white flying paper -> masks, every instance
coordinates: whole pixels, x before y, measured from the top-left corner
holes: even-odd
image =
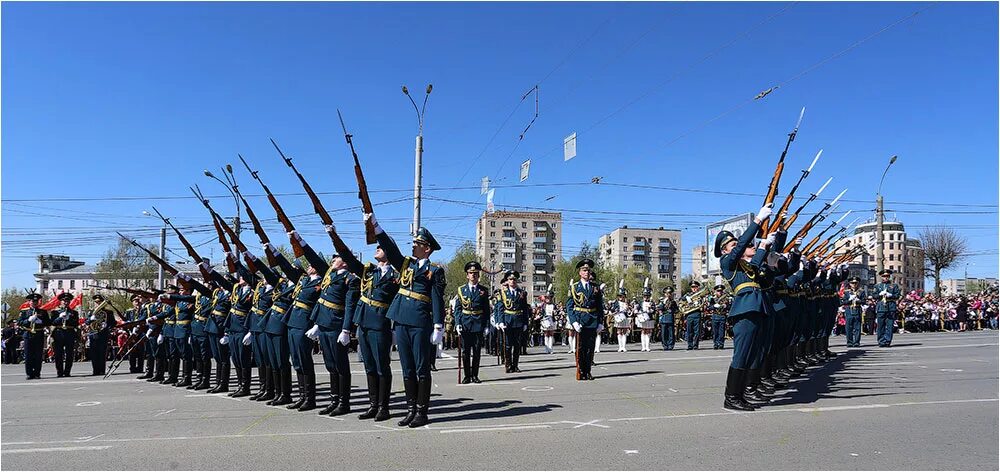
[[[564,139],[564,161],[567,161],[571,159],[576,156],[576,134],[575,132]]]
[[[521,164],[520,169],[520,182],[524,182],[528,178],[530,165],[530,158]]]

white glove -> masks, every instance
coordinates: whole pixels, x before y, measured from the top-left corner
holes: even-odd
[[[248,332],[244,337],[242,341],[243,343],[243,345],[248,346],[251,344],[251,333]]]
[[[880,292],[881,297],[882,296],[887,296],[890,294],[885,290],[884,290]]]
[[[229,341],[227,336],[224,336],[220,338],[220,344],[223,345],[227,345]]]
[[[763,240],[762,241],[760,247],[767,247],[772,246],[774,242],[776,237],[776,233],[771,233]]]
[[[305,335],[311,339],[316,340],[318,339],[318,335],[319,327],[318,325],[314,325],[313,327],[306,331]]]
[[[139,332],[139,328],[137,327],[133,327],[132,332],[131,332],[133,335],[138,333]]]
[[[152,337],[153,333],[153,329],[151,328],[149,329],[148,329],[145,336],[148,338]]]
[[[365,223],[370,222],[373,228],[375,233],[378,234],[384,232],[378,223],[373,213],[365,213],[363,218]]]
[[[504,323],[499,323],[497,326],[499,329],[504,330],[506,329],[506,324]]]
[[[192,343],[193,345],[192,337],[188,337],[187,340],[187,344],[191,345]]]
[[[324,228],[327,233],[332,235],[336,230],[334,225],[332,224],[328,225],[324,225]]]
[[[461,335],[462,329],[461,325],[457,324],[456,323],[455,328],[457,333]]]
[[[767,204],[760,209],[757,214],[755,219],[761,221],[769,217],[772,213],[772,208],[773,204]]]
[[[202,261],[198,263],[199,267],[200,267],[210,272],[211,270],[211,266],[203,261]]]
[[[30,316],[29,315],[28,321],[32,323],[36,323],[38,320],[38,316],[34,314]]]
[[[431,335],[430,340],[431,344],[438,344],[442,342],[443,336],[443,327],[439,324],[434,324],[434,330]]]
[[[95,321],[96,319],[94,315],[91,315],[88,319],[87,321]],[[37,315],[35,318],[35,321],[37,321]],[[34,314],[33,316],[35,316]]]
[[[604,325],[598,325],[597,329],[597,333],[599,333],[603,332],[604,328]]]
[[[158,300],[165,301],[168,299],[168,294],[164,293],[162,293],[157,296]]]
[[[164,340],[164,338],[162,334],[158,335],[156,340],[157,344],[162,344]]]
[[[348,346],[350,342],[350,331],[348,330],[342,330],[340,335],[338,337],[337,341],[341,344],[345,346]]]
[[[849,297],[850,302],[851,301],[856,301],[858,299],[857,295],[853,294]]]
[[[188,275],[184,273],[178,273],[178,278],[179,278],[186,281],[190,281],[191,279],[192,278]]]
[[[801,246],[802,242],[803,242],[803,238],[799,237],[801,238],[796,238],[794,241],[794,246],[797,247]]]
[[[582,325],[578,322],[573,322],[572,325],[575,331],[580,332],[582,329]]]

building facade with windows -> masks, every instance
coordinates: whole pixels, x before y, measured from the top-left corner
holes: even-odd
[[[534,212],[496,211],[484,213],[477,222],[476,231],[476,255],[483,263],[484,268],[491,271],[504,270],[517,270],[521,275],[520,286],[528,291],[530,301],[545,293],[554,276],[556,261],[561,259],[561,247],[562,237],[561,212]],[[483,283],[495,287],[499,286],[499,277],[483,277]]]
[[[696,245],[692,251],[692,274],[695,280],[708,280],[707,261],[707,250],[705,245]]]
[[[923,291],[925,286],[924,279],[925,254],[919,240],[908,237],[904,225],[900,222],[883,222],[883,229],[884,238],[883,245],[884,267],[893,271],[891,278],[893,282],[899,284],[901,289],[906,292],[915,290]],[[860,264],[866,264],[874,270],[877,266],[875,245],[877,240],[876,224],[873,220],[858,225],[854,230],[854,234],[840,241],[838,251],[845,250],[860,244],[869,249],[867,257],[863,255],[854,259],[851,263]]]
[[[651,279],[667,280],[677,284],[680,280],[681,231],[661,228],[631,228],[623,226],[601,237],[598,246],[600,263],[605,266],[617,267],[623,270],[638,268],[649,273]]]
[[[34,274],[36,292],[41,293],[47,297],[53,293],[66,292],[77,294],[82,292],[91,293],[96,291],[91,287],[108,285],[149,290],[157,287],[158,281],[154,271],[154,275],[151,279],[137,280],[133,279],[125,280],[114,280],[98,279],[97,269],[96,265],[89,265],[83,262],[71,260],[70,256],[46,254],[38,256],[38,272]],[[203,281],[197,265],[185,263],[173,263],[175,268],[197,280]],[[228,271],[223,265],[215,268],[222,273]],[[164,275],[169,278],[169,274]]]

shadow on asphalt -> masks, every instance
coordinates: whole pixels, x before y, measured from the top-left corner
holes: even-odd
[[[535,406],[520,406],[493,411],[475,411],[459,415],[442,417],[437,416],[438,410],[432,408],[429,412],[432,417],[432,422],[436,424],[452,422],[515,417],[549,412],[557,408],[562,408],[562,405],[552,404]],[[471,409],[474,410],[481,410],[475,402],[462,407],[463,411]],[[489,403],[485,405],[493,405],[493,403]]]
[[[645,375],[655,374],[662,373],[661,371],[643,371],[641,372],[625,372],[613,374],[601,375],[596,375],[594,379],[602,379],[622,377],[627,377]]]

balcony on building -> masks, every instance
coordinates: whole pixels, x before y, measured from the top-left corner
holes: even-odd
[[[536,254],[543,254],[547,252],[547,251],[544,247],[538,248],[540,247],[534,247],[532,252]]]
[[[546,237],[534,237],[532,241],[534,243],[544,243],[548,242],[548,238]]]
[[[542,224],[536,223],[535,223],[534,227],[534,231],[539,232],[548,232],[548,227]]]

